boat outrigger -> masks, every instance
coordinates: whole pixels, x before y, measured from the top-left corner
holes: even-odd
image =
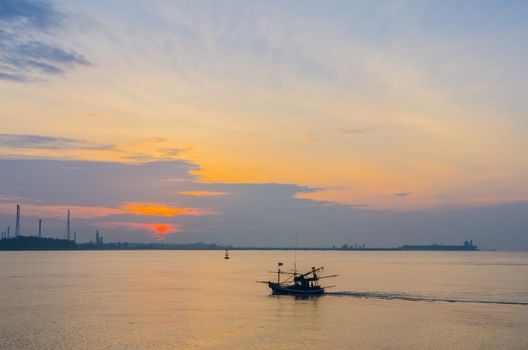
[[[337,277],[337,275],[319,276],[319,272],[324,270],[324,267],[313,268],[309,271],[304,273],[298,273],[294,268],[294,272],[286,272],[281,270],[282,263],[278,263],[277,280],[276,282],[268,281],[258,281],[262,283],[267,283],[269,287],[274,295],[295,295],[299,296],[304,295],[306,296],[321,295],[325,293],[325,288],[329,288],[334,286],[324,286],[326,287],[319,286],[319,279]],[[285,280],[281,281],[281,274],[291,275]]]

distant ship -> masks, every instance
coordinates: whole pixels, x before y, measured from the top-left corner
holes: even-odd
[[[287,295],[308,296],[321,295],[325,293],[325,288],[329,288],[334,286],[329,286],[323,287],[319,285],[319,280],[325,278],[337,277],[337,275],[320,276],[317,274],[325,268],[323,267],[315,268],[314,266],[310,271],[303,273],[297,273],[294,269],[294,273],[281,271],[282,262],[278,264],[277,278],[277,282],[267,281],[257,281],[262,283],[266,283],[274,295]],[[292,275],[285,280],[281,281],[281,274]]]
[[[472,240],[466,240],[463,245],[440,245],[436,244],[430,245],[405,245],[401,246],[401,250],[416,250],[439,251],[479,251],[478,246],[474,245]]]

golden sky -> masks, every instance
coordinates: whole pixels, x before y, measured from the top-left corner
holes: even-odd
[[[317,190],[294,194],[298,197],[381,210],[404,211],[440,208],[476,207],[523,201],[528,198],[526,150],[528,146],[526,108],[527,57],[525,3],[469,3],[461,8],[452,4],[382,2],[373,7],[367,2],[284,3],[212,2],[117,2],[58,1],[52,4],[43,3],[33,9],[35,18],[15,12],[0,17],[5,42],[0,63],[0,148],[4,157],[25,157],[136,163],[158,160],[184,160],[195,165],[191,171],[201,183],[273,183],[303,185]],[[188,195],[223,198],[223,192],[187,189]],[[158,210],[154,205],[141,210]],[[147,204],[161,202],[153,198]]]

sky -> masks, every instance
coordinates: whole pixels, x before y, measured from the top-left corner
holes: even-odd
[[[528,138],[528,67],[528,2],[519,1],[66,1],[0,0],[0,232],[13,227],[16,203],[22,206],[22,234],[35,234],[38,218],[43,218],[45,236],[63,237],[68,208],[80,241],[92,240],[99,229],[107,241],[212,242],[243,245],[289,245],[298,230],[301,244],[309,246],[364,243],[373,246],[390,246],[411,243],[459,243],[470,238],[483,248],[528,249]]]

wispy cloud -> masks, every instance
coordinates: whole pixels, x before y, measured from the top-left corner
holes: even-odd
[[[412,193],[408,192],[397,192],[392,194],[394,195],[392,196],[399,198],[401,198],[409,196]]]
[[[157,149],[157,150],[163,158],[164,157],[174,157],[179,156],[184,152],[188,151],[190,149],[186,148],[178,148],[172,147],[174,148],[163,148]]]
[[[302,134],[302,139],[304,143],[311,144],[319,142],[319,136],[316,134],[312,132],[306,132]]]
[[[182,191],[177,193],[181,195],[192,196],[204,197],[211,196],[222,196],[230,194],[225,192],[205,191]]]
[[[60,25],[62,21],[62,15],[53,8],[51,4],[42,1],[26,0],[3,0],[0,4],[0,20],[8,22],[21,22],[39,29],[44,30]]]
[[[350,136],[367,133],[373,131],[370,129],[357,128],[354,128],[350,129],[338,129],[337,132],[339,135],[346,136]]]
[[[0,147],[11,148],[36,149],[46,149],[55,150],[68,149],[91,150],[105,150],[114,149],[114,146],[109,144],[100,144],[80,139],[72,138],[58,137],[38,135],[10,134],[0,134]]]
[[[43,80],[48,76],[61,74],[77,66],[85,66],[91,63],[81,54],[71,49],[63,47],[53,41],[57,33],[64,29],[64,21],[65,15],[48,2],[25,0],[1,0],[0,5],[0,80],[23,82]]]

